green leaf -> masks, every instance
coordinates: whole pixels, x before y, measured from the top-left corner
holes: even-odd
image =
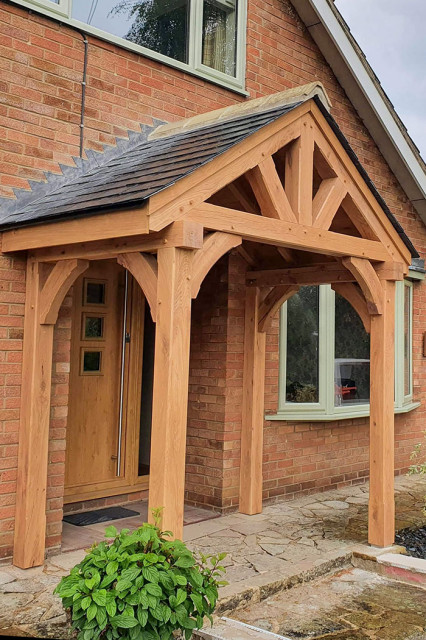
[[[138,606],[137,611],[137,618],[142,628],[146,626],[148,619],[148,611],[140,606]]]
[[[81,607],[83,610],[87,610],[89,607],[92,601],[92,600],[90,596],[86,596],[81,602]]]
[[[111,525],[107,527],[105,531],[105,537],[110,538],[115,538],[118,534],[118,532],[115,526]]]
[[[139,593],[136,592],[127,596],[126,596],[125,600],[127,604],[134,606],[139,604]]]
[[[132,583],[130,580],[126,579],[121,580],[120,578],[117,583],[115,588],[117,592],[121,592],[132,587]]]
[[[87,610],[87,619],[89,622],[95,618],[97,611],[97,605],[94,603],[92,603]]]
[[[142,574],[145,579],[149,582],[154,583],[158,583],[159,579],[159,573],[158,571],[155,567],[149,566],[142,568]]]
[[[154,609],[150,609],[150,612],[153,617],[157,620],[161,622],[163,622],[163,612],[160,606],[158,604],[157,607]]]
[[[194,567],[190,569],[189,573],[192,580],[196,587],[200,588],[203,584],[203,577],[199,570],[198,569]]]
[[[102,590],[94,591],[92,594],[93,601],[98,605],[102,607],[106,606],[106,590],[104,589],[100,589]]]
[[[164,587],[169,590],[173,590],[174,588],[174,582],[171,576],[165,572],[160,572],[159,575],[159,580]]]
[[[118,568],[119,564],[116,560],[109,562],[106,567],[106,573],[108,576],[113,574],[116,573]]]
[[[107,622],[107,616],[106,611],[104,607],[98,607],[98,609],[96,615],[96,620],[98,624],[102,631],[105,627]]]
[[[177,584],[181,586],[185,586],[187,585],[187,581],[186,577],[180,574],[174,574],[174,579],[176,583]]]
[[[177,606],[183,603],[187,598],[187,592],[182,589],[178,589],[176,595],[176,606]]]
[[[147,609],[149,605],[147,594],[144,590],[141,590],[139,593],[139,600],[140,604],[145,608],[143,609]]]
[[[161,587],[158,584],[154,583],[147,583],[144,588],[146,589],[147,593],[157,597],[161,597],[163,594]]]
[[[206,587],[205,594],[209,602],[211,607],[213,608],[215,607],[218,596],[218,592],[216,588],[212,586]]]
[[[96,584],[96,578],[94,577],[85,580],[85,584],[88,589],[91,590],[93,589]]]
[[[195,561],[193,557],[189,555],[183,555],[178,558],[178,559],[175,564],[175,566],[182,568],[188,568],[192,567],[195,563]]]
[[[156,554],[152,553],[147,553],[145,557],[145,561],[150,564],[155,564],[157,561],[158,563],[158,557]]]
[[[123,579],[128,580],[132,582],[138,577],[141,572],[141,568],[137,566],[132,566],[122,572],[120,579],[120,580]]]
[[[204,606],[203,599],[201,595],[196,593],[191,593],[190,597],[195,606],[195,607],[201,615],[204,611]]]
[[[126,615],[122,614],[124,615],[118,615],[111,618],[111,623],[115,626],[121,628],[130,628],[134,627],[138,624],[138,620],[136,618]]]
[[[115,616],[117,608],[115,600],[111,600],[110,602],[107,602],[106,607],[106,611],[109,617],[111,617],[111,618]]]
[[[115,574],[107,575],[105,576],[99,586],[102,588],[106,587],[113,583],[117,578],[117,573],[113,573]]]

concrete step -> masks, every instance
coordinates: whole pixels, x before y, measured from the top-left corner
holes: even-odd
[[[223,617],[211,628],[196,632],[193,636],[194,640],[275,640],[290,640],[290,639],[280,635],[275,634],[265,630],[257,628],[229,618]]]

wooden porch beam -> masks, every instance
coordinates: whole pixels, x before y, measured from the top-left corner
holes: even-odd
[[[62,245],[65,237],[68,244],[73,244],[126,236],[133,236],[149,233],[147,206],[139,207],[110,213],[94,214],[89,217],[80,217],[76,219],[52,222],[15,229],[3,232],[2,249],[3,253]]]
[[[280,179],[272,156],[269,156],[258,165],[248,172],[246,176],[254,193],[263,216],[290,222],[297,222],[296,217],[291,207],[285,191]]]
[[[356,281],[355,276],[347,269],[341,266],[337,263],[326,263],[322,264],[314,264],[308,267],[254,271],[247,271],[247,281],[249,286],[270,287],[279,285],[283,286],[303,286],[325,284],[330,284],[336,282],[352,282]]]
[[[241,442],[240,488],[239,511],[244,514],[253,515],[262,512],[262,495],[263,473],[262,469],[263,455],[264,397],[266,345],[266,333],[259,331],[259,310],[261,298],[260,288],[246,288],[244,354],[243,395]]]
[[[284,222],[238,211],[215,205],[203,203],[189,212],[186,219],[199,223],[210,229],[239,235],[244,239],[280,247],[287,247],[326,255],[341,256],[355,256],[371,260],[382,261],[390,260],[390,256],[386,249],[378,242],[322,230],[300,224]]]
[[[143,252],[148,253],[157,251],[160,247],[175,247],[191,249],[198,249],[203,247],[203,225],[184,220],[180,220],[171,224],[160,232],[134,236],[114,237],[103,241],[93,242],[82,242],[75,244],[64,244],[50,248],[44,248],[32,252],[31,257],[44,262],[55,262],[62,259],[80,258],[92,260],[99,260],[113,258],[122,253]],[[63,244],[65,235],[60,240]]]
[[[367,303],[367,307],[370,314],[381,314],[383,311],[383,290],[379,279],[373,267],[369,261],[364,259],[353,257],[343,258],[343,265],[354,275],[364,294]]]
[[[173,533],[173,537],[182,539],[184,498],[186,438],[189,373],[189,360],[191,317],[191,278],[193,251],[176,248],[163,248],[158,251],[158,284],[152,423],[150,476],[149,481],[149,519],[153,522],[152,509],[162,508],[160,527]]]
[[[355,310],[361,319],[363,323],[366,332],[371,333],[371,317],[368,310],[366,301],[360,289],[355,284],[349,283],[333,283],[331,286],[333,290],[347,300]]]
[[[268,294],[264,298],[260,304],[258,315],[259,320],[258,325],[258,330],[261,332],[267,332],[270,328],[272,321],[282,304],[299,291],[299,286],[289,286],[285,285],[283,286],[274,286]]]
[[[198,251],[194,256],[192,270],[192,285],[191,283],[192,298],[196,298],[199,292],[202,283],[207,274],[214,265],[222,256],[233,248],[241,245],[242,239],[237,236],[220,232],[216,232],[211,234],[205,239],[203,248]]]
[[[383,303],[381,315],[371,315],[370,380],[370,488],[369,511],[369,543],[383,548],[394,543],[395,529],[394,474],[394,347],[395,305],[395,281],[382,281]]]
[[[149,305],[153,321],[156,322],[157,306],[158,274],[157,260],[154,256],[147,254],[135,253],[120,254],[117,258],[117,262],[131,273],[141,288]]]

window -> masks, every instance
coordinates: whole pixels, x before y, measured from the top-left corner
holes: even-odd
[[[276,416],[268,416],[268,419],[319,420],[335,420],[347,417],[361,417],[369,414],[370,381],[370,336],[366,331],[360,318],[348,302],[332,290],[330,284],[317,287],[303,287],[282,306],[280,324],[280,379],[279,408]],[[412,321],[413,287],[411,281],[397,282],[396,292],[395,349],[395,412],[405,412],[417,406],[412,399]]]
[[[53,17],[59,13],[67,18],[65,22],[92,34],[172,65],[197,74],[224,85],[243,90],[245,70],[246,0],[35,0],[15,0],[18,4],[34,8]]]

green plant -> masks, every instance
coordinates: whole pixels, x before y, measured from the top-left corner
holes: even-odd
[[[413,462],[409,469],[408,474],[410,475],[414,475],[418,474],[422,475],[426,475],[426,455],[424,449],[424,443],[418,443],[415,447],[410,457]],[[426,516],[426,495],[424,498],[425,504],[423,508],[424,513]],[[424,431],[424,438],[426,443],[426,431]]]
[[[139,640],[171,640],[174,631],[181,631],[188,640],[194,628],[202,628],[205,615],[211,622],[218,595],[218,586],[226,583],[219,580],[225,569],[219,565],[226,555],[195,557],[182,541],[167,539],[171,532],[163,532],[155,525],[146,524],[132,532],[125,528],[119,534],[113,525],[106,529],[106,537],[114,539],[93,545],[81,563],[75,566],[68,576],[63,577],[55,591],[61,598],[79,640],[91,640],[96,638]]]

